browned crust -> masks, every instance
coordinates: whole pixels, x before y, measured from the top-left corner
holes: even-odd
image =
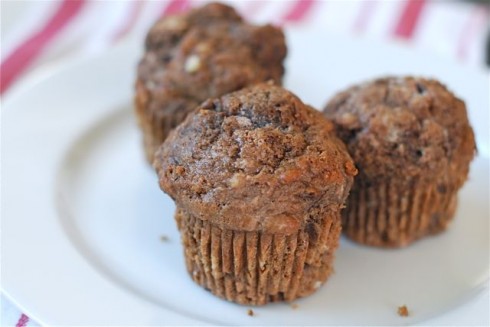
[[[323,210],[338,210],[343,206],[357,171],[343,144],[332,132],[333,126],[319,112],[304,104],[292,93],[278,86],[263,83],[205,102],[173,131],[156,153],[155,167],[158,174],[161,189],[172,197],[178,206],[194,216],[225,229],[288,235],[297,233],[301,228],[312,228],[310,232],[322,237],[319,230],[307,226],[307,221],[318,214],[313,212],[317,206]],[[310,253],[311,260],[320,260]]]
[[[366,178],[371,182],[385,181],[392,179],[409,182],[415,179],[423,179],[432,181],[449,176],[453,182],[461,186],[467,178],[470,163],[474,157],[476,146],[473,132],[468,120],[465,103],[439,82],[435,80],[407,76],[409,77],[391,77],[381,78],[354,86],[334,96],[325,107],[323,112],[336,126],[337,134],[345,143],[360,172],[360,177]]]
[[[147,34],[145,45],[145,52],[139,63],[134,103],[140,126],[144,135],[144,146],[147,159],[151,164],[156,149],[163,142],[170,131],[183,121],[187,114],[192,111],[207,98],[219,96],[253,84],[270,80],[280,83],[284,72],[283,61],[286,54],[285,38],[281,29],[270,25],[257,26],[245,23],[233,7],[218,3],[210,3],[182,14],[165,17],[156,22]]]

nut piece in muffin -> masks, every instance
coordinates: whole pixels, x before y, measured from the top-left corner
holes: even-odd
[[[165,139],[170,131],[183,121],[187,114],[193,110],[202,102],[211,97],[217,97],[253,84],[270,80],[280,83],[284,72],[283,61],[286,55],[285,39],[282,30],[270,25],[256,26],[245,23],[232,7],[216,3],[212,3],[184,14],[162,18],[150,30],[146,38],[145,53],[139,64],[135,98],[135,109],[139,124],[143,132],[144,147],[147,159],[152,164],[155,150]]]
[[[336,95],[325,107],[324,114],[336,124],[337,134],[345,143],[359,171],[345,209],[342,213],[343,229],[346,235],[358,242],[374,246],[393,247],[404,246],[424,236],[444,231],[455,214],[458,192],[467,178],[469,167],[475,152],[474,134],[468,121],[465,103],[456,97],[443,85],[435,80],[411,77],[386,77],[352,87]]]
[[[155,162],[161,188],[175,200],[177,208],[176,219],[182,238],[187,269],[193,280],[219,297],[242,304],[261,305],[274,301],[290,301],[313,292],[324,283],[331,272],[334,254],[338,244],[341,228],[340,213],[357,171],[344,145],[335,135],[333,125],[319,112],[304,104],[294,95],[281,87],[264,83],[216,98],[207,100],[173,131],[157,152]]]

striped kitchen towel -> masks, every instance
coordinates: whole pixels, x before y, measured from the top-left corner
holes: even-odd
[[[300,24],[347,36],[354,34],[361,37],[389,40],[395,38],[406,40],[416,47],[432,51],[438,55],[456,59],[469,66],[483,66],[485,43],[488,31],[489,7],[461,2],[417,0],[393,1],[328,1],[302,0],[280,1],[231,1],[249,20],[257,22],[271,22],[282,25]],[[25,12],[5,34],[2,40],[1,79],[0,93],[4,94],[11,86],[22,78],[41,68],[45,68],[63,58],[94,55],[132,35],[142,38],[152,23],[161,16],[182,11],[190,7],[199,5],[207,1],[193,0],[149,1],[113,1],[64,0],[44,2],[30,2],[25,6]]]
[[[260,23],[270,22],[283,26],[299,25],[349,37],[354,36],[364,38],[389,41],[394,39],[403,40],[414,47],[430,51],[439,56],[456,60],[469,67],[484,68],[484,63],[490,13],[488,7],[465,1],[400,0],[396,1],[330,1],[312,0],[266,1],[250,0],[246,1],[222,1],[231,3],[250,21]],[[3,7],[2,19],[7,18],[9,6],[23,6],[21,12],[6,30],[2,31],[0,77],[1,75],[0,95],[5,96],[17,84],[68,58],[93,56],[130,37],[136,37],[142,39],[153,22],[160,17],[183,11],[191,7],[202,5],[205,1],[200,0],[136,1],[113,1],[62,0],[58,1],[39,1],[11,3]],[[2,296],[1,301],[1,326],[33,326],[37,324]]]

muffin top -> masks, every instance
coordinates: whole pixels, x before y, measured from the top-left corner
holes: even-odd
[[[317,111],[301,102],[297,97],[288,91],[271,83],[264,83],[216,98],[207,100],[170,134],[157,152],[154,165],[158,173],[161,188],[175,200],[178,206],[192,215],[224,227],[239,230],[289,234],[296,232],[308,218],[308,210],[319,204],[337,211],[343,205],[357,171],[343,144],[333,133],[333,125]]]
[[[361,173],[372,180],[382,181],[395,177],[400,180],[423,179],[436,179],[443,175],[454,177],[461,185],[467,177],[469,163],[473,158],[475,150],[475,142],[473,132],[468,120],[464,102],[456,97],[443,85],[436,80],[412,77],[386,77],[352,87],[336,95],[325,107],[324,114],[336,124],[338,136],[347,144],[348,149]]]
[[[212,3],[183,14],[163,18],[155,23],[147,35],[144,55],[138,67],[138,80],[153,94],[154,102],[149,110],[157,111],[167,107],[170,111],[175,105],[184,110],[194,109],[199,103],[210,97],[214,97],[240,89],[253,83],[266,81],[271,79],[280,83],[284,70],[282,62],[286,54],[285,38],[281,30],[270,25],[256,26],[245,23],[233,8],[222,4]],[[181,103],[189,103],[194,105],[182,107]]]

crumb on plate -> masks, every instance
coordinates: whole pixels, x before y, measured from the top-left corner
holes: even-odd
[[[406,305],[404,305],[399,307],[398,308],[398,314],[403,317],[407,317],[409,314],[409,313],[408,309]]]
[[[160,241],[163,242],[168,242],[170,240],[168,236],[164,235],[161,235],[160,237]]]
[[[252,317],[253,315],[254,317],[254,311],[252,309],[248,309],[247,314]]]

